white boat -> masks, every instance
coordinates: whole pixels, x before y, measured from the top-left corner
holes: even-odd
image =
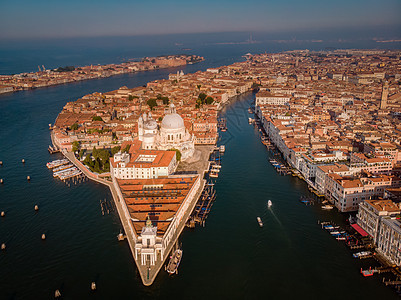
[[[257,221],[258,221],[260,227],[263,227],[263,223],[260,217],[257,217]]]
[[[213,172],[218,172],[216,173],[220,172],[220,168],[218,168],[214,166],[213,165],[210,171]]]
[[[219,164],[213,164],[211,165],[213,168],[217,168],[220,169],[221,167],[221,165]]]
[[[221,145],[219,149],[220,152],[224,153],[225,151],[225,146],[223,145]]]
[[[49,162],[45,165],[50,169],[52,169],[68,163],[68,160],[66,159],[60,159],[62,160],[57,160],[50,162]]]
[[[209,177],[213,178],[217,178],[218,177],[218,173],[216,172],[210,171],[209,176]]]
[[[333,209],[333,206],[331,205],[325,205],[321,207],[321,208],[325,210],[329,210]]]
[[[371,255],[371,252],[369,251],[361,251],[363,252],[358,252],[353,254],[354,259],[355,258],[359,258]]]
[[[272,201],[270,200],[269,199],[267,204],[269,208],[272,206]]]

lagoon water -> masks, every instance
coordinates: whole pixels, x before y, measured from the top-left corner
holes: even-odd
[[[135,87],[156,79],[165,78],[179,68],[124,75],[4,95],[0,95],[0,159],[3,163],[0,173],[5,182],[0,187],[0,211],[5,211],[6,216],[0,219],[0,243],[6,243],[8,249],[0,252],[0,299],[53,299],[55,289],[60,289],[64,299],[142,299],[146,298],[179,299],[257,299],[397,299],[396,293],[382,284],[379,277],[363,278],[359,272],[360,268],[373,265],[374,261],[356,261],[343,243],[335,240],[317,224],[318,220],[330,220],[343,224],[345,216],[335,211],[323,211],[317,206],[305,206],[298,201],[300,195],[309,195],[305,182],[291,176],[279,176],[268,161],[268,152],[260,141],[258,131],[248,123],[248,109],[255,96],[251,93],[241,96],[223,110],[222,115],[228,119],[228,132],[222,133],[220,143],[226,145],[226,152],[222,158],[222,172],[216,183],[217,197],[205,226],[193,230],[185,229],[180,239],[184,252],[178,275],[170,277],[162,270],[151,287],[143,287],[127,243],[116,241],[121,227],[116,211],[102,217],[99,200],[112,198],[107,188],[91,181],[69,187],[54,179],[45,164],[59,156],[47,153],[47,147],[50,143],[48,124],[53,122],[66,102],[96,91],[104,92],[124,86]],[[53,57],[57,47],[39,52],[34,49],[16,51],[13,57],[10,48],[0,48],[3,58],[0,63],[0,74],[33,71],[36,64],[52,66],[118,62],[121,52],[127,57],[149,56],[170,53],[187,46],[164,42],[165,47],[150,45],[134,48],[125,45],[108,48],[99,46],[98,55],[93,56],[95,47],[78,53],[70,46],[59,50],[61,57]],[[239,61],[244,53],[286,50],[282,45],[274,45],[267,49],[265,44],[203,44],[188,52],[205,56],[206,62],[185,67],[184,72],[192,72]],[[97,292],[89,291],[91,281],[97,281]],[[261,216],[265,226],[259,229],[256,216]],[[270,210],[266,207],[268,198],[274,203]],[[18,55],[25,56],[23,62],[17,63]],[[42,233],[46,233],[47,240],[41,241]],[[35,204],[39,205],[39,212],[34,211]],[[31,181],[27,183],[26,175],[31,176]]]

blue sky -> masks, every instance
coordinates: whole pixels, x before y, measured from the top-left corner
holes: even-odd
[[[93,1],[83,0],[0,0],[0,38],[10,38],[15,39],[36,38],[137,35],[212,32],[241,31],[254,32],[298,32],[314,30],[322,31],[329,30],[348,30],[366,28],[367,31],[376,27],[391,28],[401,35],[401,0],[293,0],[214,0],[192,1],[168,0],[164,1],[158,0],[149,1],[123,0],[106,1],[100,0]]]

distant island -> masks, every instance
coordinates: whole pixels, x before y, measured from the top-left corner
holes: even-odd
[[[119,64],[94,65],[79,67],[71,66],[59,67],[55,69],[48,70],[43,66],[39,67],[39,72],[23,73],[12,75],[0,75],[0,94],[5,93],[50,86],[55,85],[97,78],[103,78],[126,73],[130,73],[149,70],[166,68],[182,66],[199,62],[204,60],[202,56],[183,54],[176,55],[167,55],[155,57],[146,57],[139,61],[132,61]]]

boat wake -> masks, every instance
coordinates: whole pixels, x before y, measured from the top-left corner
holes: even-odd
[[[272,205],[268,205],[268,209],[271,213],[277,222],[282,228],[283,226],[281,222],[276,215],[272,208]],[[269,199],[270,203],[271,203],[271,202]]]

